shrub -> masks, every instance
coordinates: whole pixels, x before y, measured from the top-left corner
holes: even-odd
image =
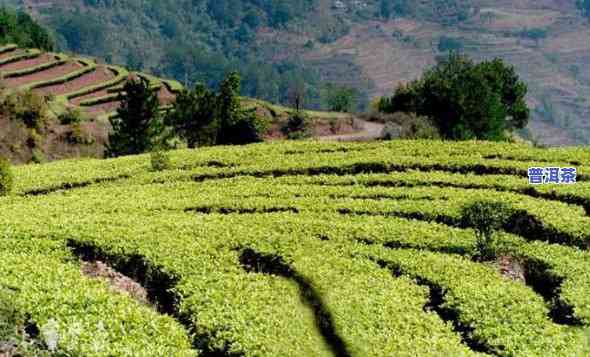
[[[72,107],[68,107],[64,112],[59,115],[59,120],[61,124],[66,125],[74,124],[82,122],[84,118],[82,113],[79,108]]]
[[[162,171],[167,170],[172,168],[171,161],[169,155],[166,151],[161,150],[158,150],[151,152],[150,157],[152,170],[157,171]]]
[[[305,112],[301,111],[296,111],[291,114],[286,122],[281,129],[282,133],[287,136],[287,138],[292,140],[299,139],[307,138],[311,136],[311,125],[310,120],[308,116]]]
[[[43,152],[37,148],[34,148],[32,151],[32,155],[31,162],[37,164],[41,164],[45,162],[46,162],[46,158]]]
[[[402,131],[401,126],[392,122],[387,122],[384,126],[383,130],[382,131],[382,138],[385,140],[390,140],[397,139],[401,138],[401,135]]]
[[[260,142],[264,140],[263,136],[268,127],[268,122],[263,118],[257,116],[254,111],[242,111],[238,120],[226,127],[223,132],[223,136],[226,141],[221,144],[243,145],[251,143]]]
[[[494,232],[500,229],[509,220],[511,209],[506,204],[499,202],[476,202],[463,208],[461,216],[463,225],[475,228],[476,234],[476,238],[475,257],[483,261],[495,259],[497,257],[498,245],[494,237]]]
[[[11,167],[9,162],[5,158],[0,157],[0,196],[4,196],[9,194],[13,191],[14,179]]]
[[[327,84],[322,90],[320,94],[325,107],[330,111],[343,112],[354,112],[357,108],[359,95],[357,90],[353,88],[341,87],[330,84]]]
[[[79,123],[75,123],[71,125],[71,130],[65,133],[65,137],[68,142],[72,144],[77,144],[90,145],[94,143],[95,141],[91,134],[85,132]]]
[[[440,133],[436,126],[426,117],[418,116],[413,113],[396,112],[392,114],[373,115],[375,121],[381,122],[385,124],[382,137],[387,140],[399,138],[402,139],[440,139]]]
[[[44,125],[48,109],[47,101],[42,97],[35,94],[32,91],[28,90],[23,92],[19,91],[14,92],[3,98],[1,105],[3,111],[7,113],[12,117],[23,122],[27,127],[39,129]]]
[[[426,117],[418,116],[411,114],[407,116],[407,120],[402,122],[401,139],[440,139],[440,133],[436,126]]]

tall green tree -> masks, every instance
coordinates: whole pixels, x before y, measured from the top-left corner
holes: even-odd
[[[17,12],[4,8],[0,8],[0,44],[14,43],[22,47],[37,48],[50,51],[54,49],[54,41],[46,30],[36,22],[27,14],[23,12]]]
[[[322,95],[325,107],[332,111],[343,112],[354,112],[357,108],[358,93],[355,89],[346,87],[342,87],[329,84],[323,90]]]
[[[117,110],[118,116],[112,119],[111,122],[113,129],[112,133],[109,137],[109,153],[113,156],[130,155],[142,153],[150,150],[156,146],[163,132],[164,128],[162,124],[159,112],[160,105],[156,90],[151,88],[148,81],[144,79],[130,79],[125,84],[123,90],[124,95],[121,96],[121,107]]]
[[[165,124],[174,127],[177,134],[186,140],[189,148],[194,148],[200,146],[214,145],[217,141],[217,134],[219,130],[219,122],[217,112],[217,98],[214,92],[212,91],[203,84],[197,84],[193,90],[183,90],[176,98],[174,108],[166,117]]]
[[[513,67],[505,64],[502,60],[498,59],[477,64],[464,55],[453,53],[433,68],[426,71],[422,78],[397,88],[393,96],[382,100],[379,106],[382,112],[412,112],[431,119],[445,138],[460,140],[470,139],[503,140],[507,131],[523,128],[527,125],[530,113],[525,101],[527,86],[520,80]]]
[[[240,89],[240,75],[236,72],[232,72],[222,81],[217,100],[219,123],[219,128],[218,143],[223,144],[228,144],[232,142],[230,135],[231,128],[240,121],[242,114],[239,97]]]

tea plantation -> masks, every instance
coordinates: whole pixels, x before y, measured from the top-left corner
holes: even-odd
[[[480,142],[405,141],[345,144],[308,141],[211,148],[170,152],[172,169],[154,172],[148,155],[106,160],[73,160],[14,168],[15,193],[0,199],[0,298],[28,321],[28,331],[38,335],[40,350],[59,351],[62,355],[117,356],[590,356],[590,154],[590,149],[536,149],[526,146]],[[477,257],[476,230],[462,218],[464,206],[478,201],[504,203],[507,219],[496,233],[498,259],[483,261]],[[107,280],[90,278],[82,273],[82,261],[102,261],[140,283],[147,291],[151,304],[142,303],[108,285]],[[577,167],[576,185],[528,185],[528,167]],[[513,278],[504,270],[503,259],[522,270],[523,279]]]

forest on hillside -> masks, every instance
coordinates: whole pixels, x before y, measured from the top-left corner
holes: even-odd
[[[450,51],[464,52],[479,61],[500,57],[514,66],[530,87],[528,102],[534,119],[530,128],[536,138],[551,145],[566,145],[588,143],[590,136],[590,101],[585,100],[590,94],[590,47],[585,43],[590,31],[587,18],[590,13],[590,0],[523,0],[518,2],[482,0],[436,0],[432,1],[388,0],[177,0],[148,1],[132,0],[1,0],[0,5],[14,5],[29,12],[52,31],[58,49],[103,58],[106,62],[118,64],[164,77],[174,78],[191,87],[199,81],[216,88],[226,73],[237,69],[242,75],[242,94],[282,104],[293,105],[293,91],[305,93],[304,106],[311,109],[330,109],[329,100],[334,90],[351,89],[357,98],[355,110],[366,110],[374,98],[391,94],[397,85],[414,79]]]
[[[132,69],[149,71],[162,76],[175,78],[189,85],[200,82],[215,86],[228,71],[237,69],[243,74],[243,94],[288,105],[291,88],[305,87],[307,108],[327,108],[326,99],[329,95],[330,83],[321,83],[322,75],[304,61],[298,54],[316,45],[330,43],[347,34],[353,21],[407,16],[437,19],[451,24],[464,16],[464,0],[437,0],[431,7],[405,0],[387,0],[354,2],[358,5],[333,16],[341,2],[318,0],[291,1],[285,0],[166,0],[149,2],[138,0],[115,1],[109,0],[79,0],[67,2],[67,6],[58,0],[51,9],[42,5],[48,2],[10,0],[2,2],[24,8],[33,7],[53,31],[59,46],[63,49],[103,58],[108,62],[125,65]],[[265,31],[284,31],[303,32],[308,40],[294,47],[292,53],[270,55],[276,59],[268,62],[269,45],[256,39],[261,28]],[[368,103],[367,85],[357,83],[359,109],[365,109]],[[360,68],[348,68],[351,77],[359,77]],[[441,17],[435,14],[444,7],[445,15]],[[317,17],[322,21],[309,21]]]

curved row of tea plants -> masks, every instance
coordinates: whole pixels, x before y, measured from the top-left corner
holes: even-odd
[[[585,164],[589,152],[577,149],[540,151],[522,146],[476,142],[458,143],[420,141],[354,144],[303,142],[208,148],[170,152],[172,170],[153,171],[148,154],[109,160],[74,160],[15,168],[16,194],[0,199],[0,257],[11,264],[1,266],[0,285],[16,290],[15,305],[39,327],[53,326],[58,347],[68,353],[126,355],[127,347],[152,355],[341,356],[419,355],[584,356],[590,352],[586,331],[590,326],[590,218],[585,207],[589,195]],[[496,263],[477,261],[475,230],[462,223],[462,207],[478,201],[504,202],[520,225],[495,234],[503,253],[523,263],[524,281],[507,278]],[[79,259],[105,261],[115,269],[137,280],[149,291],[156,311],[82,274]],[[576,165],[581,181],[573,186],[529,186],[525,175],[528,165]],[[91,335],[99,336],[103,350],[92,350]]]

